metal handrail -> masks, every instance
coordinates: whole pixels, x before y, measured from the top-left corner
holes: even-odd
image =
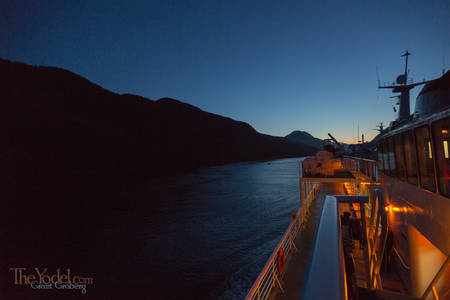
[[[368,159],[364,158],[349,156],[342,156],[345,158],[357,160],[371,162],[375,163],[375,160]]]
[[[410,270],[410,266],[408,266],[402,257],[399,253],[395,246],[394,246],[391,248],[395,251],[394,252],[397,256],[401,264],[405,269]]]
[[[259,299],[267,299],[274,285],[277,284],[283,292],[284,291],[280,277],[285,269],[279,272],[277,265],[279,252],[282,249],[285,256],[285,261],[287,261],[289,254],[294,250],[298,250],[294,244],[295,239],[299,231],[302,227],[306,220],[306,214],[312,201],[315,199],[319,188],[319,183],[315,183],[310,186],[311,187],[304,189],[307,194],[305,203],[300,208],[296,214],[295,218],[291,223],[282,238],[266,263],[263,269],[257,278],[245,299],[248,300]]]
[[[387,238],[387,217],[384,210],[385,204],[384,199],[380,190],[376,189],[373,193],[372,196],[375,202],[379,202],[375,205],[377,205],[378,211],[376,215],[376,220],[371,220],[370,223],[371,225],[375,221],[373,232],[372,234],[366,232],[367,236],[368,245],[369,267],[368,272],[370,283],[372,289],[382,289],[382,284],[380,274],[380,270]],[[372,210],[376,206],[372,203]],[[375,216],[372,211],[371,218]]]
[[[378,171],[376,161],[368,159],[354,157],[348,156],[344,156],[342,159],[342,163],[345,169],[349,170],[350,171],[355,171],[363,174],[375,181],[378,182]]]

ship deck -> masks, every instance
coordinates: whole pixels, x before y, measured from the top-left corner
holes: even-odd
[[[307,220],[295,241],[295,245],[299,252],[294,252],[287,258],[286,269],[282,277],[282,284],[284,289],[284,293],[277,285],[272,290],[269,299],[298,299],[301,291],[303,280],[304,280],[313,244],[315,232],[319,222],[322,208],[326,195],[343,195],[345,194],[342,182],[328,183],[322,183],[316,198],[311,204]]]
[[[318,193],[315,199],[311,204],[306,222],[295,240],[295,246],[298,251],[294,251],[287,259],[286,264],[286,269],[281,278],[281,282],[284,291],[283,292],[277,284],[271,291],[268,299],[282,300],[287,299],[299,299],[307,271],[316,232],[319,223],[324,202],[327,195],[345,195],[344,186],[342,182],[322,182]],[[384,290],[372,295],[367,294],[368,299],[416,299],[405,295],[407,292],[396,274],[392,272],[382,274]],[[355,261],[355,265],[356,285],[358,289],[367,289],[367,265],[364,258],[364,252],[360,249],[358,241],[355,241],[354,257]],[[339,216],[345,211],[351,211],[350,204],[346,203],[342,203],[339,207]]]

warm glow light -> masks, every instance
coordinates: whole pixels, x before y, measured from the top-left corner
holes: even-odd
[[[441,131],[443,134],[447,134],[448,132],[448,130],[444,129]]]
[[[402,212],[407,213],[407,208],[405,207],[402,208],[393,206],[391,205],[387,205],[389,206],[385,206],[385,210],[387,211],[391,211],[392,213],[392,211],[397,212],[404,211]]]
[[[429,154],[429,158],[432,159],[431,143],[429,140],[428,143],[428,148]]]
[[[447,158],[448,160],[449,156],[448,143],[448,141],[446,140],[443,141],[444,150],[444,154],[445,158]]]

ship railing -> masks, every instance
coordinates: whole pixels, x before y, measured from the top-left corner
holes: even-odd
[[[347,156],[342,157],[342,163],[345,170],[358,172],[368,177],[368,179],[378,182],[378,171],[376,161],[367,159]]]
[[[303,163],[300,163],[300,179],[304,181],[323,182],[336,182],[345,177],[339,177],[343,175],[334,176],[335,172],[343,170],[357,173],[364,176],[358,176],[359,179],[349,180],[350,181],[362,181],[378,182],[378,170],[376,161],[368,159],[348,156],[342,156],[344,157],[329,160],[320,164],[320,167],[312,168],[307,169],[303,168]]]
[[[368,260],[368,276],[371,289],[382,289],[382,283],[380,274],[380,270],[384,255],[388,231],[387,224],[387,216],[385,210],[385,202],[382,194],[379,189],[375,189],[372,193],[370,199],[371,205],[371,210],[369,223],[366,229],[366,233]]]
[[[298,233],[306,221],[307,213],[312,202],[316,197],[319,187],[319,183],[309,183],[305,185],[306,199],[298,211],[293,218],[293,220],[275,249],[272,253],[253,285],[246,297],[245,300],[262,299],[267,299],[276,284],[283,292],[284,290],[282,279],[283,272],[286,270],[286,264],[292,251],[299,251],[294,244]],[[283,267],[279,269],[279,261],[283,255]]]

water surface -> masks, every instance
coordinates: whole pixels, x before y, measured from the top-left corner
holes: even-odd
[[[56,205],[52,201],[42,204],[34,203],[27,212],[21,212],[23,218],[41,223],[39,227],[15,226],[13,231],[21,231],[24,237],[10,236],[7,261],[9,266],[47,266],[51,269],[70,267],[73,272],[89,275],[95,278],[95,284],[89,288],[83,299],[122,299],[126,297],[142,299],[240,299],[244,297],[264,265],[292,219],[291,211],[299,209],[298,165],[299,157],[265,162],[240,163],[200,169],[186,174],[151,180],[142,183],[121,185],[107,184],[67,189],[55,188],[52,194],[45,189],[35,188],[30,197],[41,198],[44,192],[49,199],[61,199]],[[57,298],[55,291],[31,291],[34,296]],[[6,290],[10,295],[24,290],[15,289],[10,284]],[[63,296],[78,298],[81,294],[71,290]],[[39,211],[37,216],[32,211]]]

